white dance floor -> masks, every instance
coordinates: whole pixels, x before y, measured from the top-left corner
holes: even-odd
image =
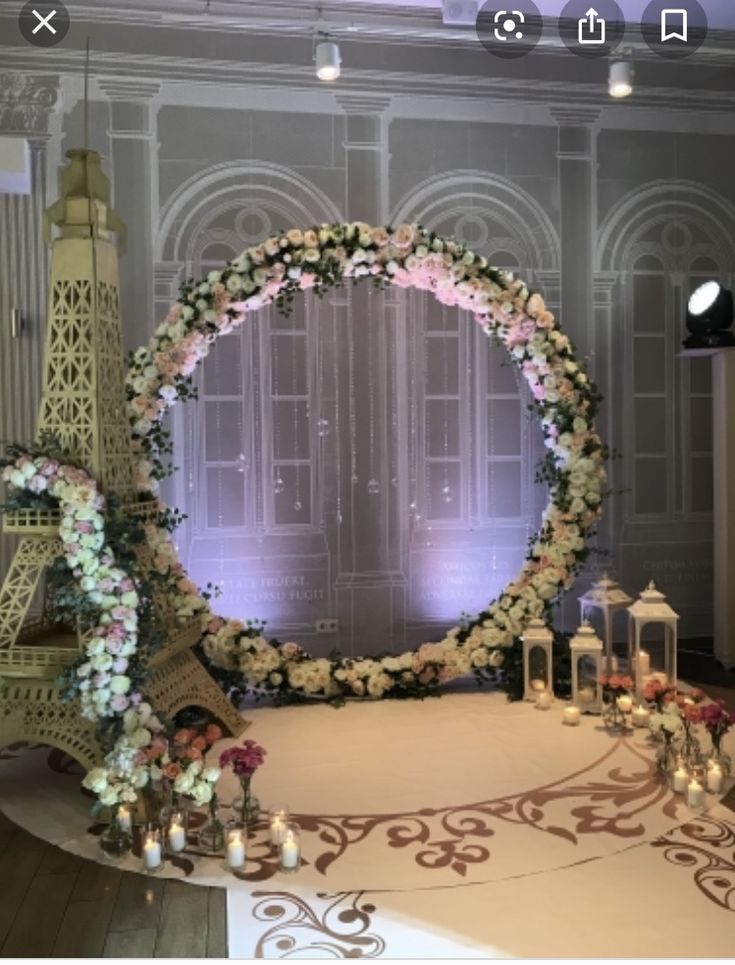
[[[562,702],[543,712],[526,703],[509,703],[501,693],[467,691],[422,702],[351,703],[338,710],[322,705],[248,709],[248,735],[266,747],[269,755],[252,784],[263,806],[286,802],[302,827],[303,865],[295,874],[280,872],[263,824],[249,841],[247,867],[235,876],[217,859],[201,855],[194,844],[165,867],[163,874],[227,888],[230,957],[679,957],[731,956],[735,931],[735,813],[709,793],[703,812],[694,812],[660,780],[654,765],[655,745],[642,729],[622,737],[608,735],[598,718],[586,717],[577,728],[562,725]],[[39,836],[80,855],[102,861],[88,797],[80,792],[78,767],[48,748],[10,748],[2,752],[0,806],[12,820]],[[220,798],[228,803],[236,791],[230,775],[223,781]],[[120,865],[139,871],[141,858],[131,853]],[[233,742],[221,741],[213,756]]]

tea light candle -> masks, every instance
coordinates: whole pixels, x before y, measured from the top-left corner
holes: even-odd
[[[578,725],[580,721],[580,709],[575,706],[569,706],[564,708],[563,719],[564,723],[570,725]]]
[[[552,697],[551,693],[547,691],[542,691],[544,692],[539,693],[537,698],[536,705],[537,709],[550,709],[552,702]]]
[[[632,710],[632,722],[635,727],[644,727],[649,723],[650,717],[650,712],[646,707],[639,705]]]
[[[143,851],[144,863],[146,870],[155,870],[161,865],[161,846],[160,842],[155,835],[148,834],[144,842]]]
[[[245,845],[241,830],[228,831],[227,842],[227,860],[228,866],[232,869],[241,868],[245,863]]]
[[[168,829],[168,840],[171,851],[178,852],[184,850],[186,843],[186,833],[183,825],[174,819],[171,823]]]
[[[724,778],[723,772],[720,766],[715,762],[710,762],[708,766],[707,774],[706,778],[707,790],[713,793],[718,793],[722,790]]]
[[[117,813],[117,822],[120,829],[125,831],[131,834],[132,828],[132,819],[130,810],[125,806],[119,806]]]
[[[632,698],[628,695],[622,695],[617,698],[617,705],[621,712],[625,713],[629,713],[632,709],[632,705],[633,703]]]
[[[672,784],[673,790],[677,793],[684,793],[687,788],[688,780],[688,774],[685,768],[681,764],[673,774]]]
[[[535,678],[531,680],[531,687],[535,692],[540,693],[546,690],[546,686],[545,681],[539,678]]]
[[[300,856],[299,844],[296,840],[292,831],[288,829],[280,846],[280,859],[281,867],[285,870],[293,870],[297,868],[299,864]]]
[[[589,686],[581,688],[578,692],[578,698],[581,703],[588,704],[594,702],[595,693],[593,688]]]
[[[687,792],[687,803],[690,808],[700,808],[704,802],[704,790],[702,786],[694,777],[688,785]]]

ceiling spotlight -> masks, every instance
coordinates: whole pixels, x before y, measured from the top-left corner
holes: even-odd
[[[728,330],[733,322],[733,296],[731,291],[724,289],[717,281],[708,281],[697,288],[689,299],[686,322],[690,334],[683,343],[686,348],[703,348],[735,345],[735,335]]]
[[[340,75],[340,70],[341,58],[338,44],[331,41],[322,41],[316,45],[315,55],[316,71],[317,77],[321,80],[329,81],[336,80]]]
[[[609,68],[609,93],[612,97],[619,98],[623,98],[631,95],[633,91],[633,86],[634,70],[632,61],[623,59],[612,61]]]

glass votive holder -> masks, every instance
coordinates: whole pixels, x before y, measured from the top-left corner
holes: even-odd
[[[225,858],[227,867],[231,870],[236,870],[244,867],[246,862],[247,844],[247,828],[243,822],[234,820],[229,822],[226,827],[225,838]]]
[[[725,774],[720,762],[714,759],[709,759],[707,763],[706,776],[706,786],[708,791],[712,793],[721,793],[723,789]]]
[[[683,758],[678,757],[670,772],[670,782],[672,790],[676,793],[686,794],[690,779],[689,771]]]
[[[123,804],[118,807],[116,817],[117,823],[120,830],[132,835],[133,819],[133,814],[129,806]]]
[[[300,830],[297,824],[290,822],[286,825],[282,840],[279,846],[279,866],[281,871],[288,873],[295,872],[300,868],[301,860],[301,851]]]
[[[168,850],[174,853],[182,852],[185,849],[187,841],[187,816],[185,812],[181,811],[173,811],[170,815],[166,830],[166,837]]]
[[[100,848],[109,858],[119,858],[130,852],[132,845],[131,823],[120,819],[120,808],[112,807],[109,825],[103,831],[99,839]]]
[[[272,848],[278,848],[282,842],[289,819],[289,810],[288,806],[276,806],[269,809],[269,837]]]
[[[705,802],[706,771],[704,767],[698,766],[690,767],[689,774],[689,782],[687,786],[686,797],[688,807],[694,810],[699,810],[704,806]]]
[[[164,859],[163,852],[163,847],[161,827],[153,825],[147,825],[143,831],[142,846],[143,865],[146,872],[151,873],[158,871],[162,868]]]

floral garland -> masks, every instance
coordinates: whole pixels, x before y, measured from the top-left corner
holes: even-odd
[[[489,266],[486,259],[452,239],[444,239],[414,224],[378,229],[361,223],[326,224],[307,230],[293,229],[248,249],[222,271],[211,271],[205,280],[186,282],[180,297],[150,341],[133,355],[127,382],[134,443],[139,454],[137,481],[141,493],[157,493],[158,481],[168,473],[160,457],[171,450],[160,424],[163,415],[175,401],[192,396],[191,375],[218,337],[239,327],[250,312],[272,303],[286,310],[298,291],[312,289],[319,295],[349,279],[371,278],[380,287],[388,285],[431,291],[442,304],[470,310],[485,332],[503,343],[529,384],[549,452],[539,477],[549,485],[550,497],[539,532],[517,577],[478,618],[451,629],[440,643],[426,643],[413,652],[379,658],[314,659],[297,644],[265,640],[259,621],[228,620],[212,614],[206,599],[197,596],[185,576],[180,581],[179,613],[201,613],[204,631],[203,650],[213,665],[241,679],[243,686],[286,699],[296,696],[337,697],[420,694],[472,670],[482,676],[503,663],[504,651],[531,618],[543,615],[561,591],[570,587],[586,556],[585,541],[600,515],[606,451],[592,425],[600,396],[574,357],[572,347],[538,294],[531,294],[522,281]],[[151,534],[158,547],[170,541],[167,532]],[[160,553],[174,561],[175,550]]]
[[[334,699],[344,696],[422,695],[444,682],[474,670],[480,676],[503,664],[504,651],[531,618],[544,614],[559,593],[570,586],[586,555],[584,540],[599,517],[606,452],[592,425],[599,397],[540,296],[463,245],[408,224],[386,229],[354,223],[288,231],[247,250],[222,271],[210,272],[206,280],[184,284],[180,298],[147,345],[132,356],[127,382],[139,492],[154,497],[167,471],[160,457],[171,450],[160,420],[170,406],[193,395],[190,376],[218,337],[242,325],[248,313],[273,302],[286,309],[298,291],[313,289],[319,294],[347,280],[370,276],[376,284],[431,291],[442,304],[472,311],[476,322],[505,345],[530,386],[549,452],[539,477],[549,485],[550,499],[539,531],[517,578],[476,618],[452,629],[440,643],[426,643],[413,652],[379,658],[314,659],[296,643],[267,642],[257,621],[226,620],[211,613],[209,603],[184,572],[165,525],[146,523],[145,534],[157,573],[172,583],[175,610],[180,619],[201,618],[204,652],[214,666],[240,676],[244,686],[287,698],[297,695]],[[49,496],[60,506],[63,552],[79,593],[100,614],[81,661],[72,670],[70,692],[79,696],[84,717],[113,724],[113,739],[103,767],[92,770],[84,780],[105,805],[132,800],[151,777],[151,767],[164,727],[133,681],[143,681],[145,669],[138,649],[140,599],[132,579],[117,564],[104,532],[104,500],[90,474],[46,456],[22,452],[2,473],[11,489],[42,502]]]

